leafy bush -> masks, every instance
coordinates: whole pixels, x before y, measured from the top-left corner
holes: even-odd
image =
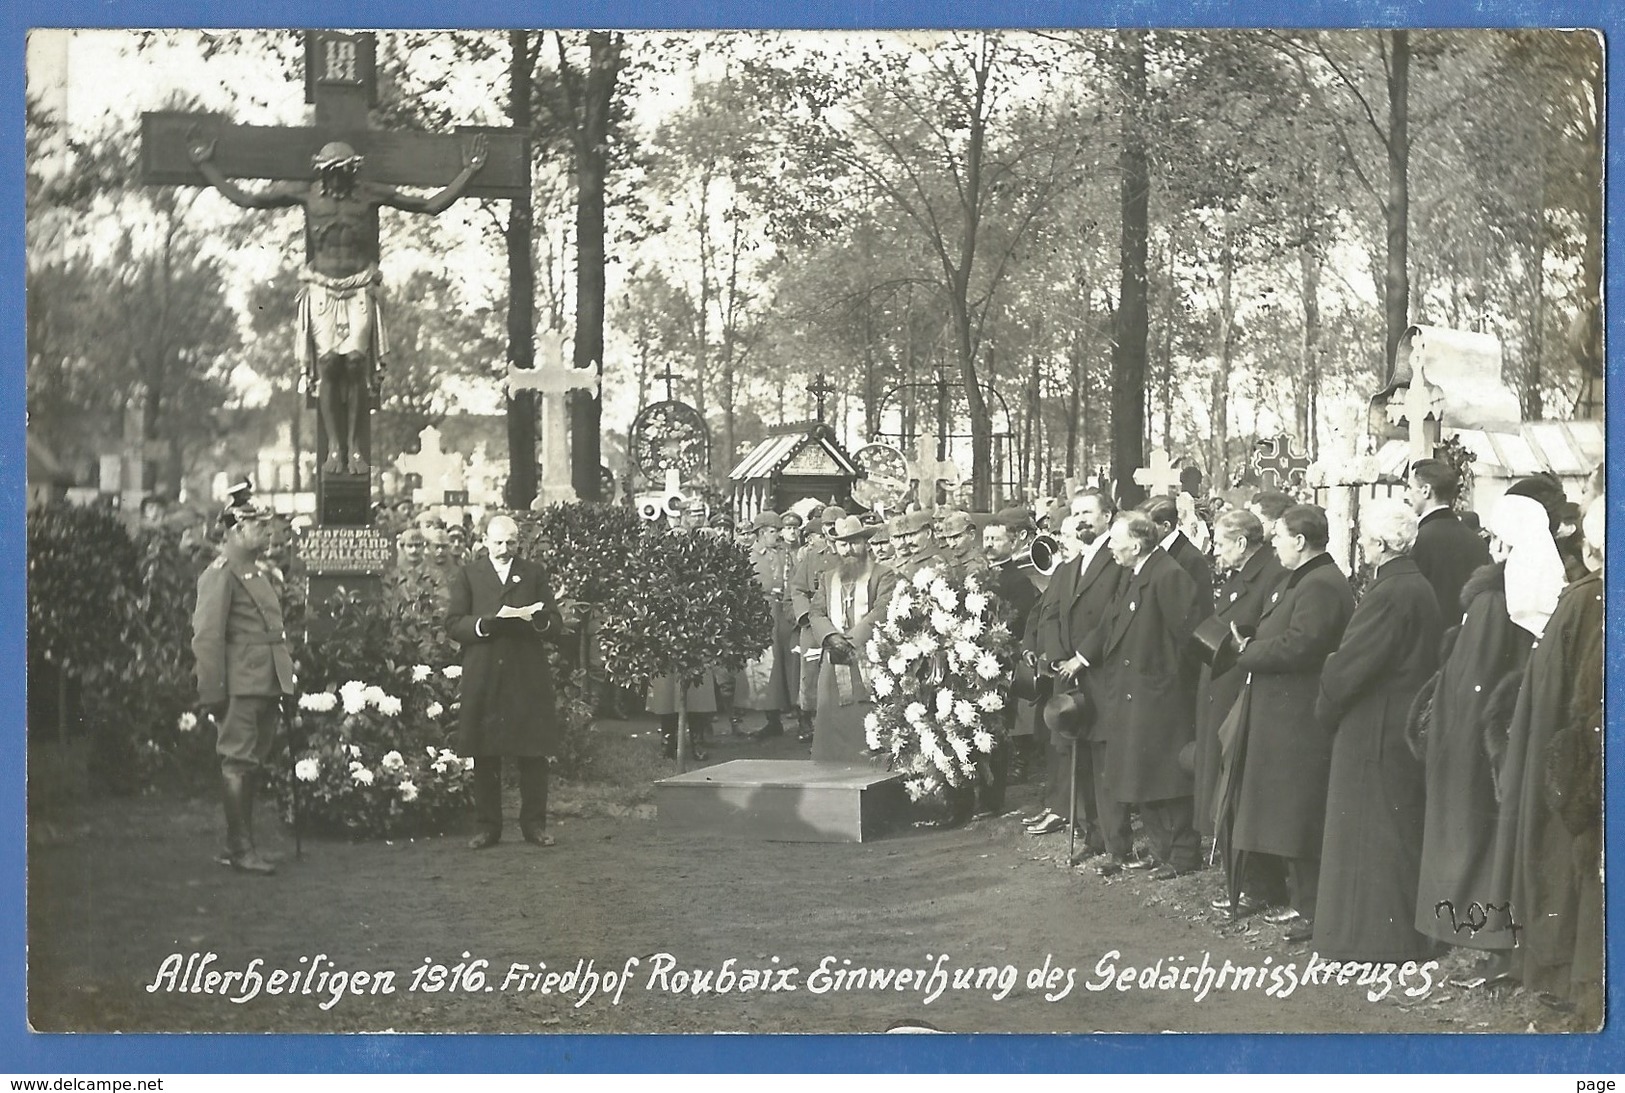
[[[696,684],[710,668],[735,673],[769,646],[773,624],[761,586],[745,553],[729,538],[707,533],[670,532],[642,535],[628,559],[627,567],[604,603],[600,642],[606,670],[618,683],[642,689],[655,676],[678,676]]]

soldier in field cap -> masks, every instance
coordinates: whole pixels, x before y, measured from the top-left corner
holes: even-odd
[[[812,719],[817,700],[817,682],[820,666],[817,647],[812,638],[810,614],[813,598],[817,592],[824,574],[835,566],[838,560],[831,539],[838,521],[847,515],[842,507],[830,503],[819,512],[817,534],[810,532],[790,576],[791,614],[797,629],[801,671],[798,696],[800,736],[801,742],[811,742],[813,735]]]
[[[295,680],[278,587],[265,555],[270,539],[272,512],[246,500],[228,507],[219,518],[224,531],[221,554],[198,578],[192,642],[201,708],[216,728],[227,845],[219,860],[242,872],[269,874],[276,870],[255,848],[253,810],[260,773],[270,757],[281,702],[294,694]]]

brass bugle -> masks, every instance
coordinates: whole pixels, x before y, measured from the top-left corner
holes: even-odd
[[[1039,535],[1027,549],[1014,555],[1012,559],[1019,570],[1023,572],[1040,592],[1046,588],[1050,578],[1061,563],[1060,546],[1059,540],[1047,535]]]

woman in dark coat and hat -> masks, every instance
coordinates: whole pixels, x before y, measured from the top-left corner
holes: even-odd
[[[1489,520],[1493,564],[1476,570],[1461,591],[1462,624],[1448,636],[1436,685],[1420,694],[1411,721],[1412,748],[1424,759],[1427,790],[1416,929],[1446,944],[1508,953],[1513,939],[1501,921],[1460,931],[1462,921],[1478,921],[1469,909],[1475,903],[1502,907],[1485,915],[1507,916],[1504,896],[1493,888],[1493,853],[1498,813],[1493,766],[1485,735],[1505,737],[1531,648],[1544,629],[1564,585],[1564,567],[1551,533],[1547,509],[1531,497],[1509,494],[1496,503]],[[1497,962],[1482,974],[1495,975],[1507,969]]]
[[[1416,540],[1418,522],[1414,511],[1395,500],[1369,504],[1360,522],[1360,550],[1375,573],[1337,648],[1323,667],[1317,719],[1335,728],[1313,943],[1324,958],[1399,962],[1430,957],[1436,943],[1415,929],[1425,792],[1422,764],[1405,743],[1406,718],[1416,695],[1436,669],[1442,624],[1432,585],[1408,555]]]

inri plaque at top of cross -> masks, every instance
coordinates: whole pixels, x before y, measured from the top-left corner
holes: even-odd
[[[313,128],[235,126],[212,115],[165,113],[143,116],[142,170],[144,182],[212,185],[234,203],[247,208],[301,207],[305,214],[306,267],[301,276],[297,353],[304,367],[307,391],[315,391],[320,409],[318,517],[322,523],[364,523],[369,515],[370,410],[376,405],[387,348],[379,292],[379,207],[434,215],[464,195],[528,200],[529,156],[526,135],[516,130],[463,129],[458,135],[374,131],[367,127],[368,109],[376,99],[374,41],[371,35],[314,30],[306,33],[306,98],[316,106]],[[428,198],[398,192],[395,184],[444,187]],[[272,179],[271,188],[253,192],[237,187],[236,178]]]

